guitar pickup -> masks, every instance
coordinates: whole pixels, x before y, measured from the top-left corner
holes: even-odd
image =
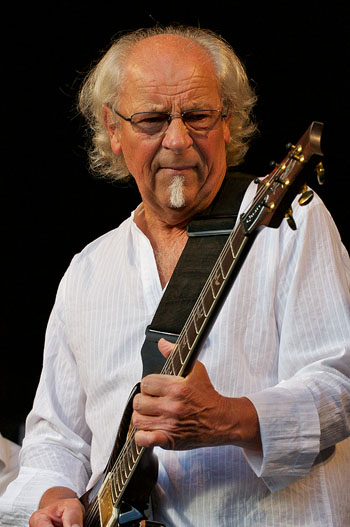
[[[118,527],[119,523],[118,520],[119,514],[119,510],[114,505],[112,493],[111,482],[111,473],[109,473],[100,489],[98,493],[98,501],[100,520],[100,527]]]

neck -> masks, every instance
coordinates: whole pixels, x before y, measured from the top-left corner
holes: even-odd
[[[148,238],[152,246],[162,287],[164,288],[171,276],[173,272],[187,240],[186,228],[186,224],[170,225],[161,220],[158,216],[148,212],[142,204],[136,209],[134,220],[136,224]]]

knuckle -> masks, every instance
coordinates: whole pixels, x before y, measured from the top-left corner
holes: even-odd
[[[139,409],[140,405],[140,396],[141,398],[140,394],[139,394],[135,395],[135,396],[133,400],[133,407],[135,410]]]
[[[140,385],[141,393],[148,393],[148,391],[149,391],[152,378],[152,375],[148,375],[142,379]],[[138,395],[134,396],[137,397],[137,396]]]
[[[169,405],[168,403],[165,409],[164,407],[164,411],[163,416],[165,420],[172,428],[175,427],[184,412],[184,406],[182,402],[180,401],[172,401]]]
[[[132,416],[132,422],[134,427],[136,428],[140,428],[140,424],[139,413],[138,415],[135,411]]]
[[[174,382],[169,388],[169,396],[174,400],[184,400],[188,398],[190,391],[190,387],[185,384],[187,383],[183,382]]]

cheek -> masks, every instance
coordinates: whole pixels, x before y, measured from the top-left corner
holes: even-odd
[[[211,137],[211,140],[207,142],[204,146],[206,153],[207,160],[210,166],[213,167],[213,165],[219,170],[221,170],[223,163],[226,163],[226,145],[230,137],[230,135],[226,133],[225,129],[221,129]]]
[[[153,160],[155,157],[158,150],[158,146],[155,141],[151,141],[146,138],[141,138],[138,136],[131,138],[122,138],[121,143],[121,152],[122,152],[126,163],[129,169],[133,174],[140,173],[151,170]]]

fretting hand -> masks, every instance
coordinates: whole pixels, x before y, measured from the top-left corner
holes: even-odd
[[[141,393],[135,396],[134,401],[133,426],[137,429],[135,439],[138,444],[145,447],[160,446],[165,449],[184,450],[208,446],[215,446],[227,444],[235,445],[257,450],[261,449],[258,419],[256,411],[250,400],[244,397],[238,398],[231,398],[220,395],[212,385],[205,367],[201,362],[197,361],[189,375],[185,378],[176,376],[152,374],[144,378],[141,383]],[[166,358],[170,353],[174,345],[162,339],[159,342],[159,349]]]

